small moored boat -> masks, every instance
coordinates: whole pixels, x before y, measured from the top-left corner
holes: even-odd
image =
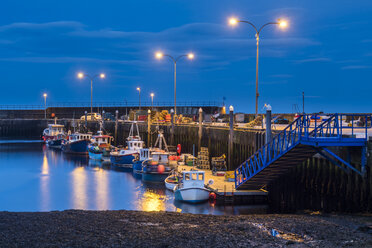
[[[207,189],[204,184],[205,176],[205,171],[183,171],[182,182],[175,187],[175,199],[181,201],[192,203],[197,203],[207,201],[209,198],[210,190]],[[211,185],[214,182],[210,182]]]
[[[110,161],[111,142],[113,138],[112,136],[107,135],[103,135],[103,131],[98,131],[97,134],[92,136],[92,143],[88,146],[89,158],[94,160],[103,161]]]
[[[133,163],[139,159],[139,152],[143,147],[144,149],[144,141],[142,141],[140,135],[139,137],[139,132],[137,123],[133,121],[130,131],[129,135],[127,139],[127,148],[125,149],[117,149],[111,152],[110,155],[110,160],[113,165],[116,166],[124,168],[128,168],[132,169],[133,167]],[[134,125],[136,126],[137,134],[138,135],[134,135]]]

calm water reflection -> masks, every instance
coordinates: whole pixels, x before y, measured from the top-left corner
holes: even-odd
[[[173,193],[165,189],[164,185],[146,184],[141,181],[141,177],[137,177],[130,172],[115,171],[110,165],[90,160],[84,156],[73,156],[64,154],[59,151],[46,148],[42,143],[18,142],[0,142],[0,211],[44,211],[74,209],[105,210],[119,210],[117,209],[152,211],[173,211],[191,213],[216,214],[246,214],[266,211],[261,207],[251,207],[247,206],[233,207],[215,206],[210,203],[192,205],[174,201]]]

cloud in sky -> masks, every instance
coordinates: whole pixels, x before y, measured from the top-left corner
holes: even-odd
[[[372,66],[366,65],[348,65],[350,66],[345,66],[340,69],[344,70],[348,70],[363,69],[372,69]]]
[[[281,112],[290,111],[294,100],[304,90],[306,95],[321,96],[308,104],[309,109],[326,111],[333,108],[340,112],[352,111],[342,98],[350,97],[348,85],[352,82],[368,82],[372,56],[370,47],[372,34],[370,30],[372,1],[362,0],[352,5],[349,0],[341,0],[336,3],[319,0],[309,1],[258,1],[253,5],[245,0],[208,2],[197,0],[180,1],[158,0],[117,1],[108,5],[96,0],[91,0],[88,5],[83,1],[64,0],[63,2],[42,0],[36,2],[31,1],[3,1],[2,6],[4,11],[0,18],[0,70],[3,90],[0,94],[0,103],[38,103],[41,91],[47,90],[52,100],[68,99],[72,101],[89,100],[85,82],[75,81],[76,70],[107,71],[107,79],[95,85],[95,99],[102,101],[137,99],[135,88],[139,84],[143,87],[145,96],[147,90],[156,92],[157,99],[167,101],[172,100],[173,90],[173,67],[169,60],[156,61],[153,53],[159,49],[174,56],[192,51],[197,55],[194,61],[182,60],[177,68],[179,98],[194,100],[216,100],[226,96],[238,110],[254,112],[256,45],[253,29],[245,24],[232,29],[226,23],[227,18],[232,14],[253,22],[259,26],[280,17],[289,18],[289,28],[284,31],[272,26],[264,29],[260,41],[259,79],[260,101],[269,102]],[[365,98],[352,98],[353,106],[369,106],[363,102]],[[370,84],[366,84],[361,95],[372,90]],[[7,92],[17,92],[17,97],[8,96]]]
[[[13,41],[13,45],[7,48],[4,60],[8,60],[35,63],[45,62],[56,63],[70,62],[77,61],[108,63],[123,63],[128,60],[138,60],[151,57],[157,49],[163,49],[166,53],[176,54],[180,52],[195,51],[199,59],[208,61],[209,67],[214,64],[219,65],[215,58],[228,57],[228,61],[235,61],[244,60],[248,57],[254,57],[255,40],[246,36],[243,32],[235,33],[231,30],[227,31],[225,26],[220,24],[204,23],[193,23],[167,29],[157,32],[145,32],[137,31],[129,32],[107,28],[97,30],[90,28],[82,23],[73,21],[59,21],[61,22],[37,23],[14,23],[0,27],[0,37],[8,37]],[[284,55],[289,47],[305,47],[319,45],[319,42],[304,37],[283,37],[277,38],[267,37],[262,42],[262,56],[270,56],[279,57]],[[87,57],[86,54],[94,54],[94,57]],[[18,55],[23,50],[23,56]],[[25,55],[31,55],[28,60]]]

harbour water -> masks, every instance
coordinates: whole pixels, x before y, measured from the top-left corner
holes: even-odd
[[[116,210],[120,209],[146,211],[168,211],[203,214],[241,214],[262,213],[266,212],[266,206],[220,206],[209,202],[195,205],[188,204],[175,201],[173,192],[166,190],[163,184],[147,184],[142,182],[141,177],[134,175],[131,171],[125,172],[116,170],[111,165],[89,160],[89,157],[67,155],[58,150],[49,149],[43,144],[38,141],[9,141],[0,141],[0,211],[47,211],[73,209],[96,210]]]

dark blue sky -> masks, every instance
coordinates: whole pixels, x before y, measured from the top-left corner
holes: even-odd
[[[301,92],[305,90],[307,111],[344,112],[372,112],[372,79],[372,1],[318,1],[270,1],[220,1],[184,0],[88,1],[54,0],[36,1],[2,0],[0,11],[0,65],[1,81],[0,104],[43,104],[42,93],[47,91],[50,102],[79,101],[90,101],[89,82],[76,80],[76,73],[81,70],[88,73],[105,72],[108,78],[94,83],[94,100],[99,101],[136,101],[138,96],[135,87],[142,86],[143,101],[150,99],[150,91],[155,93],[155,100],[173,101],[173,67],[169,60],[157,61],[153,55],[159,49],[167,53],[177,55],[193,51],[196,57],[194,61],[182,60],[178,66],[178,101],[190,100],[221,101],[224,95],[228,105],[233,104],[237,111],[253,112],[255,92],[255,42],[253,29],[248,24],[232,28],[227,25],[227,18],[233,15],[260,25],[278,18],[288,18],[289,28],[283,31],[274,26],[268,27],[261,33],[260,78],[260,108],[266,103],[271,103],[274,112],[292,112],[293,103],[302,106]]]

